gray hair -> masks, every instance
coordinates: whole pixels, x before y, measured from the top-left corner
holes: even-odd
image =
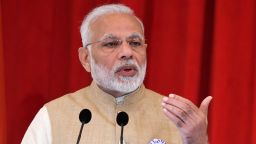
[[[143,32],[144,34],[144,27],[142,22],[134,13],[132,9],[122,4],[107,4],[109,5],[104,5],[96,8],[91,11],[84,19],[80,28],[80,32],[82,40],[83,47],[85,47],[91,41],[91,37],[90,24],[94,21],[99,17],[106,14],[115,13],[121,13],[128,14],[133,16],[137,19],[141,26]]]

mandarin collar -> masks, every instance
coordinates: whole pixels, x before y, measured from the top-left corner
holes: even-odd
[[[130,93],[124,95],[116,98],[113,96],[107,93],[101,89],[99,87],[94,80],[89,87],[91,92],[91,94],[95,95],[93,97],[93,99],[97,99],[95,100],[102,105],[110,105],[108,104],[117,105],[129,105],[134,104],[141,100],[144,96],[145,86],[143,84],[138,88],[134,91]]]

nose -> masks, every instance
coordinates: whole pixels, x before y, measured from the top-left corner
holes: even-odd
[[[120,59],[129,59],[133,58],[133,50],[132,49],[127,42],[124,42],[120,47],[118,55],[119,60]]]

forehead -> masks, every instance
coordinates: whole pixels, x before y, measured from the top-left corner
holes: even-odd
[[[123,14],[115,13],[113,14],[106,14],[99,17],[90,25],[91,29],[91,38],[92,40],[96,40],[106,35],[114,35],[120,37],[126,37],[132,35],[132,34],[137,33],[141,35],[143,35],[143,31],[141,26],[137,19],[133,16],[128,14]]]

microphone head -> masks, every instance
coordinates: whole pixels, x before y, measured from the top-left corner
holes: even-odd
[[[80,120],[82,124],[84,124],[88,123],[91,119],[91,114],[90,110],[86,109],[84,109],[80,112],[79,116],[79,120]]]
[[[128,114],[127,113],[122,111],[123,112],[120,112],[117,114],[116,121],[117,122],[119,126],[123,126],[127,125],[127,124],[129,120]]]

